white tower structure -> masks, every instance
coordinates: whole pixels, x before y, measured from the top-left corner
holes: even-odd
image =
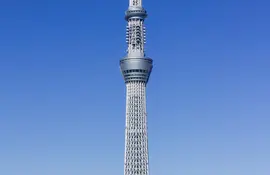
[[[147,120],[146,105],[146,86],[152,70],[152,59],[146,57],[144,47],[145,41],[145,30],[144,21],[147,16],[147,12],[142,6],[142,0],[129,0],[129,7],[126,13],[125,18],[127,22],[126,43],[127,41],[127,53],[126,57],[120,60],[120,65],[126,86],[126,116],[125,139],[125,146],[124,169],[124,175],[149,175],[148,146]]]

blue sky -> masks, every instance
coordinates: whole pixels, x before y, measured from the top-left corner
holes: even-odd
[[[124,12],[127,8],[128,0],[120,0],[116,2],[109,0],[79,0],[75,1],[63,0],[12,0],[0,2],[0,174],[7,175],[116,175],[123,174],[125,107],[125,86],[119,70],[119,61],[125,54],[125,29]],[[270,79],[270,48],[269,1],[256,0],[214,0],[164,1],[144,0],[144,5],[150,15],[147,21],[147,55],[154,59],[154,69],[147,89],[149,125],[150,171],[152,175],[270,175],[270,132],[269,128],[270,118]]]

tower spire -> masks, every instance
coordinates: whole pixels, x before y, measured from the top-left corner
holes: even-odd
[[[141,7],[142,5],[142,0],[129,0],[129,6],[134,6]]]

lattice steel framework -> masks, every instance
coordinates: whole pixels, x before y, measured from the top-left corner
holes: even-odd
[[[148,175],[148,154],[147,125],[145,95],[145,83],[141,82],[132,82],[127,84],[126,115],[126,132],[125,141],[126,139],[125,146],[125,160],[124,175]]]
[[[125,140],[124,174],[125,175],[149,175],[148,148],[147,120],[146,107],[146,88],[152,69],[152,59],[146,57],[144,48],[145,40],[145,30],[144,21],[147,16],[146,12],[142,6],[142,0],[129,0],[129,7],[126,13],[125,19],[128,22],[127,27],[126,39],[127,45],[127,56],[120,61],[121,72],[122,72],[126,85],[126,117]]]

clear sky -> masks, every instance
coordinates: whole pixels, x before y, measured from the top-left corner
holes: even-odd
[[[128,0],[23,0],[1,0],[0,5],[0,175],[123,175],[125,107],[125,86],[119,70],[119,61],[125,54],[125,29],[124,12],[127,8]],[[187,1],[171,0],[162,1],[144,0],[144,5],[150,16],[146,22],[148,35],[147,54],[154,59],[154,68],[147,90],[149,125],[150,169],[151,175],[270,175],[270,58],[270,14],[269,10],[270,2],[266,0],[191,0]]]

